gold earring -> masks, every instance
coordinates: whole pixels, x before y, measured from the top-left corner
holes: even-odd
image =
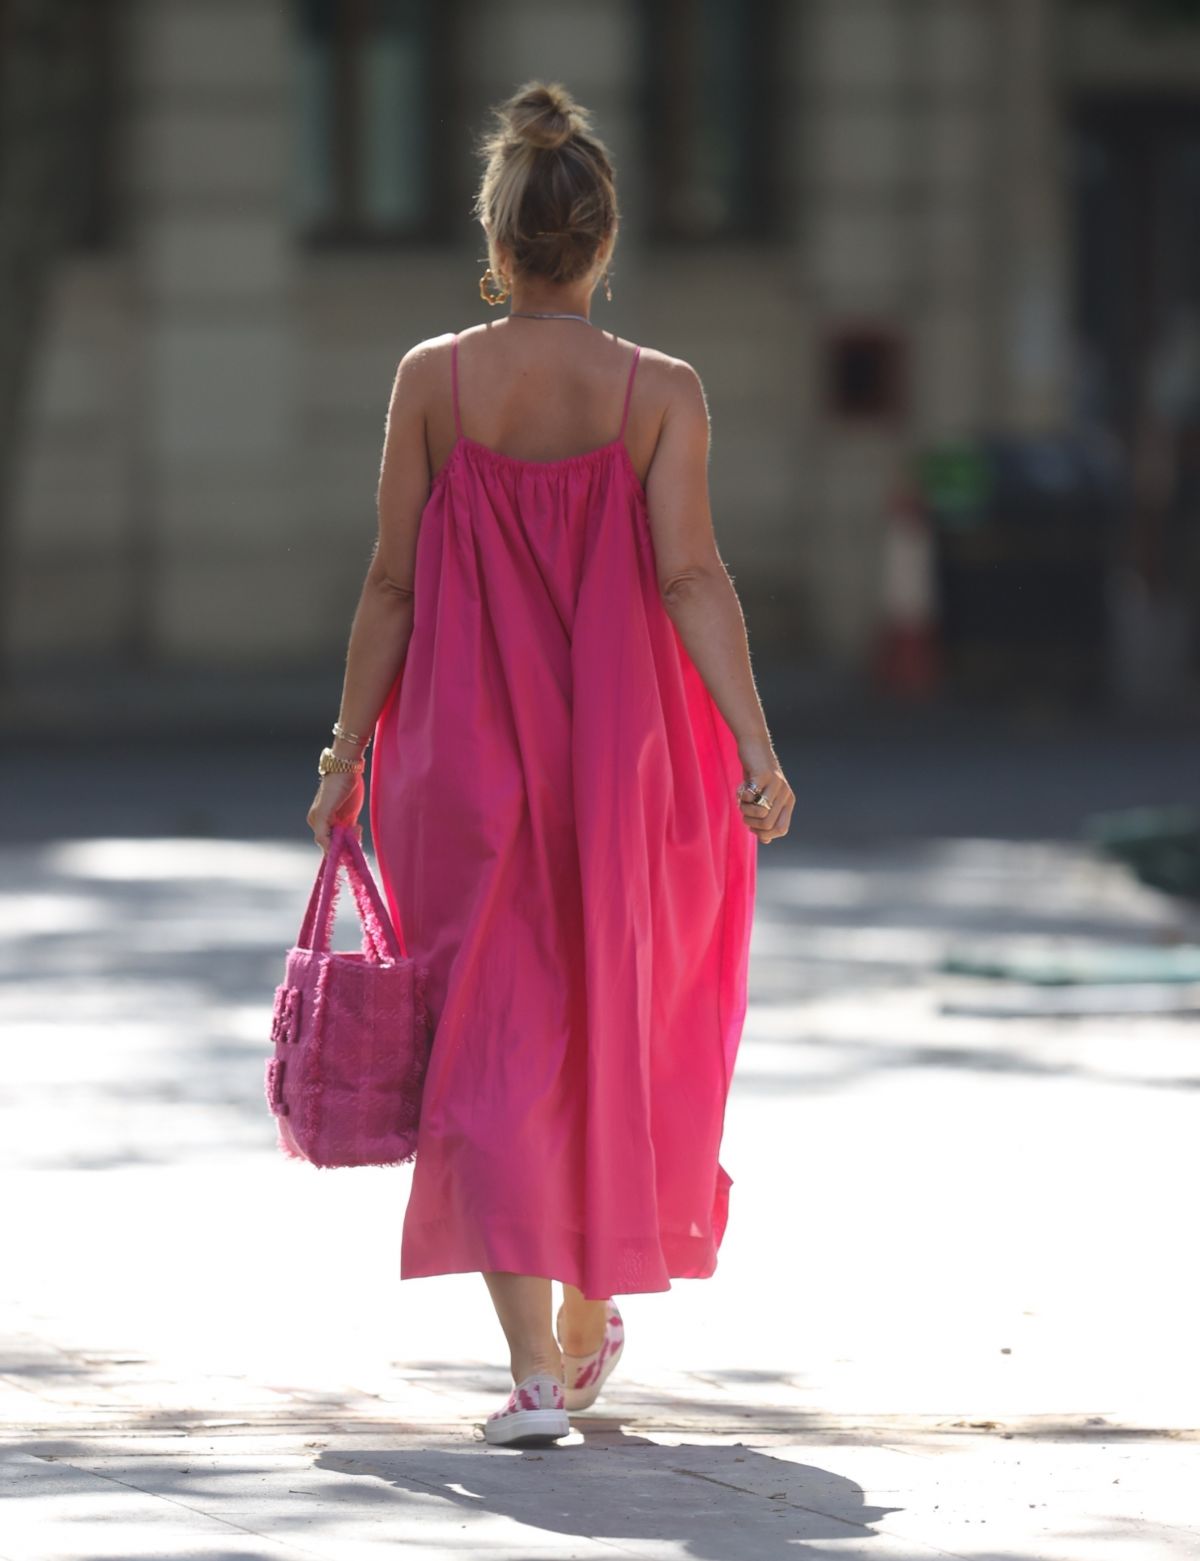
[[[510,296],[510,288],[503,284],[494,274],[490,266],[485,271],[480,279],[480,293],[485,302],[493,306],[502,303]],[[490,290],[493,285],[500,290],[494,292]]]
[[[610,304],[612,301],[612,292],[610,283],[608,270],[606,269],[603,280],[604,284],[606,299]]]

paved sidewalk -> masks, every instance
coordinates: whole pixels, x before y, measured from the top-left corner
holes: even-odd
[[[1200,1555],[1192,1217],[1200,991],[1187,987],[1047,993],[938,975],[938,960],[953,946],[1055,936],[1095,944],[1197,935],[1182,910],[1066,844],[969,838],[815,847],[795,838],[764,850],[749,1020],[722,1155],[735,1183],[719,1274],[623,1302],[630,1342],[610,1391],[565,1446],[536,1454],[486,1449],[476,1425],[505,1389],[500,1335],[478,1276],[397,1281],[407,1171],[320,1172],[278,1156],[260,1088],[271,990],[316,864],[313,848],[281,841],[126,836],[10,845],[0,850],[3,1035],[0,1381],[1,1561],[288,1561],[406,1556],[710,1558],[714,1561],[958,1557],[979,1561],[1180,1561]]]

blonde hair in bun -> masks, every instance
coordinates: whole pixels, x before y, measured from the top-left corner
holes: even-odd
[[[487,161],[473,209],[487,234],[490,266],[497,276],[501,275],[497,246],[504,246],[515,270],[566,284],[590,273],[600,250],[619,222],[613,163],[607,148],[591,128],[591,116],[559,82],[530,81],[492,111],[496,125],[480,139],[479,153]]]

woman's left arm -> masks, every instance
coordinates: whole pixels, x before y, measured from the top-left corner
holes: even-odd
[[[338,723],[362,743],[336,738],[329,744],[336,755],[353,761],[361,757],[406,655],[413,624],[416,547],[421,515],[429,494],[430,478],[425,434],[424,385],[429,359],[426,343],[406,353],[397,370],[388,407],[377,496],[378,534],[351,627]],[[357,821],[366,794],[361,775],[349,773],[324,776],[306,818],[322,851],[328,847],[333,822],[358,827]]]

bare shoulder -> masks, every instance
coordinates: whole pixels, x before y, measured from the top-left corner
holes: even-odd
[[[449,358],[455,333],[448,332],[425,339],[413,345],[404,353],[399,362],[397,373],[414,384],[429,376],[436,374],[439,366]]]
[[[396,366],[390,397],[389,411],[391,416],[423,417],[426,408],[437,400],[443,389],[454,333],[445,333],[418,342],[405,351]]]
[[[652,383],[665,392],[672,392],[686,396],[700,386],[699,374],[689,362],[648,346],[640,346],[638,377]],[[625,345],[632,347],[638,345],[627,341]]]
[[[701,379],[697,371],[689,361],[643,345],[639,362],[638,376],[647,388],[657,390],[665,409],[685,413],[699,405],[706,408],[706,397]]]
[[[642,381],[642,394],[660,406],[662,433],[669,431],[678,438],[707,441],[710,427],[709,410],[705,391],[700,375],[690,362],[649,347],[642,347],[637,377]]]

